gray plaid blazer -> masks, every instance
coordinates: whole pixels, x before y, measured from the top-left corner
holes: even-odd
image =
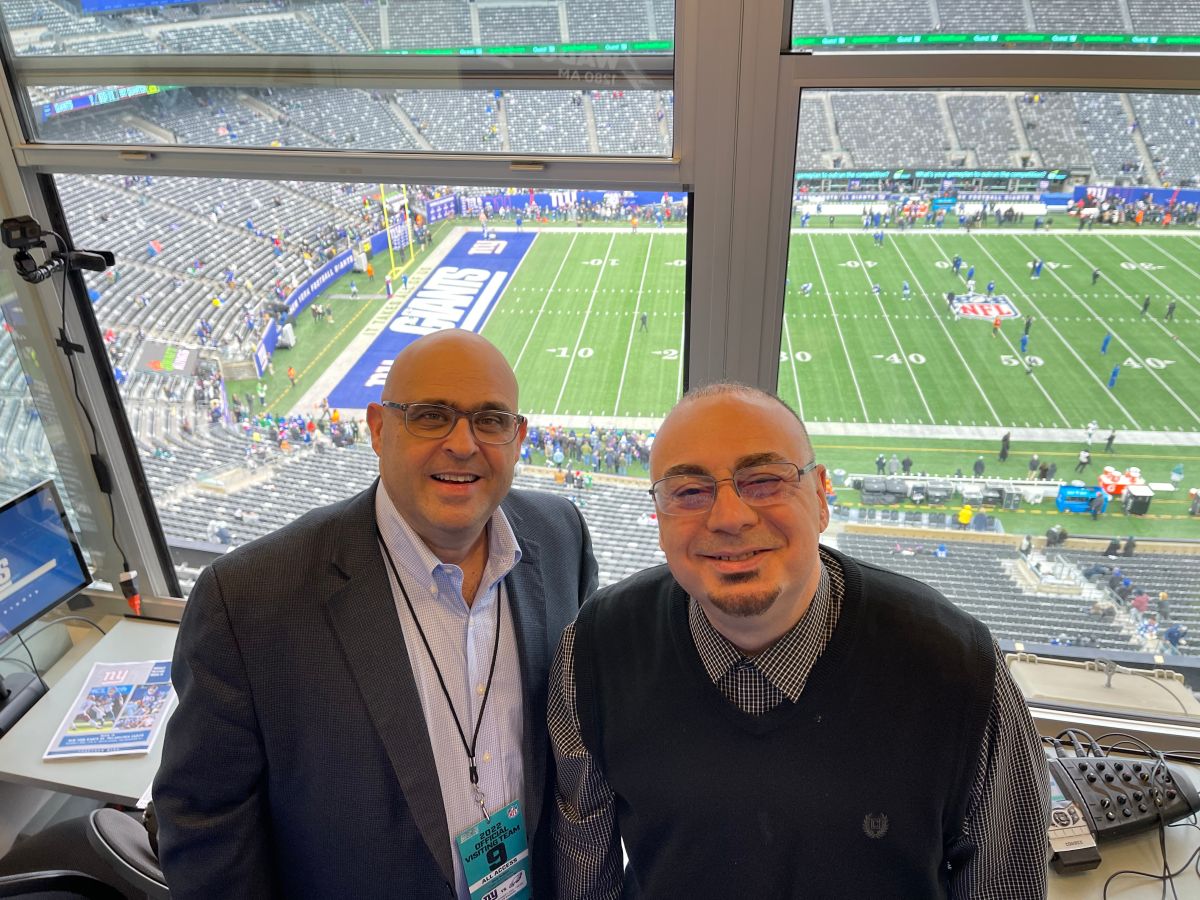
[[[453,895],[452,850],[431,746],[375,527],[374,496],[378,483],[351,499],[310,512],[282,529],[231,552],[203,571],[184,609],[172,667],[180,705],[170,720],[153,793],[159,817],[160,858],[174,900],[250,898],[445,898]],[[502,504],[521,545],[522,559],[505,580],[515,624],[525,696],[523,748],[536,897],[554,897],[549,830],[553,801],[553,762],[545,727],[547,670],[562,631],[597,584],[597,571],[585,522],[572,503],[552,495],[513,491]]]

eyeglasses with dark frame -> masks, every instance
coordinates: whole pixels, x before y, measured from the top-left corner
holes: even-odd
[[[502,410],[484,409],[471,412],[464,412],[445,405],[428,403],[403,403],[390,400],[380,400],[382,406],[402,412],[406,430],[414,436],[433,439],[443,438],[451,433],[461,418],[468,419],[474,437],[482,443],[500,445],[511,443],[516,437],[522,424],[526,421],[524,416]]]
[[[649,491],[659,514],[671,516],[689,516],[705,514],[714,506],[719,483],[730,482],[740,499],[749,506],[762,507],[782,503],[794,496],[802,478],[816,468],[817,462],[813,460],[803,467],[791,462],[774,462],[743,467],[735,471],[730,478],[717,479],[704,473],[673,475],[655,481]]]

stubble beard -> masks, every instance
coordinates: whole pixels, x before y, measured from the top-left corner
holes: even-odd
[[[733,618],[749,618],[763,614],[770,609],[781,594],[780,587],[776,587],[750,592],[714,592],[709,594],[708,599],[712,606],[723,614]],[[756,573],[741,574],[724,576],[722,580],[728,585],[733,586],[740,582],[752,580]]]

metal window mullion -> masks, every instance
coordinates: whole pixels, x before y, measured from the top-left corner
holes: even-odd
[[[12,153],[20,167],[46,173],[94,173],[329,181],[377,181],[434,184],[590,188],[678,189],[682,182],[679,162],[668,158],[564,157],[449,155],[386,152],[253,148],[212,148],[171,145],[77,145],[24,143],[15,147]]]
[[[1111,52],[1033,52],[1005,51],[935,52],[855,52],[781,55],[781,67],[797,86],[822,89],[926,90],[981,89],[1010,89],[1120,91],[1200,91],[1200,53],[1151,54]]]
[[[619,89],[669,90],[673,83],[674,58],[668,55],[589,55],[550,57],[465,57],[366,55],[353,56],[158,54],[150,55],[80,56],[29,56],[10,59],[9,68],[15,83],[22,85],[113,85],[136,84],[277,87],[328,87],[454,89],[558,89],[562,90]]]

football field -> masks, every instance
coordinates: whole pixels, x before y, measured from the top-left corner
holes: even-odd
[[[869,232],[811,233],[795,230],[791,239],[779,391],[812,422],[1080,429],[1093,419],[1104,429],[1195,432],[1200,426],[1200,241],[1191,234],[1134,231],[1039,233],[1002,229],[978,233],[926,231],[887,232],[880,247]],[[995,299],[967,295],[965,280],[974,265],[975,295],[986,295],[988,282],[995,280]],[[1020,345],[1026,316],[1034,316],[1024,354]],[[953,291],[960,310],[979,317],[955,315],[946,296]],[[1030,267],[1035,258],[1045,262],[1036,279]],[[963,259],[959,276],[951,268],[955,255]],[[1147,295],[1151,303],[1144,318],[1140,310]],[[994,335],[993,316],[1005,315]],[[1171,302],[1176,304],[1171,321],[1164,320]],[[905,280],[910,286],[909,300],[901,292]]]
[[[930,436],[1014,428],[1078,430],[1094,419],[1103,430],[1184,435],[1200,431],[1200,236],[1190,232],[988,230],[887,232],[878,246],[869,230],[795,229],[791,235],[778,391],[824,434],[892,424],[927,429]],[[566,228],[539,231],[481,329],[512,362],[522,387],[521,407],[532,416],[648,427],[667,412],[682,389],[687,236],[681,230]],[[1044,262],[1038,278],[1030,270],[1034,259]],[[974,267],[974,293],[966,285],[969,268]],[[951,266],[956,255],[963,261],[957,276]],[[1032,317],[1024,350],[1022,344],[1027,317]]]
[[[534,416],[586,416],[602,423],[622,419],[662,418],[681,392],[686,268],[686,237],[682,232],[650,229],[635,233],[627,228],[620,230],[541,231],[482,331],[510,359],[521,386],[521,409]]]

